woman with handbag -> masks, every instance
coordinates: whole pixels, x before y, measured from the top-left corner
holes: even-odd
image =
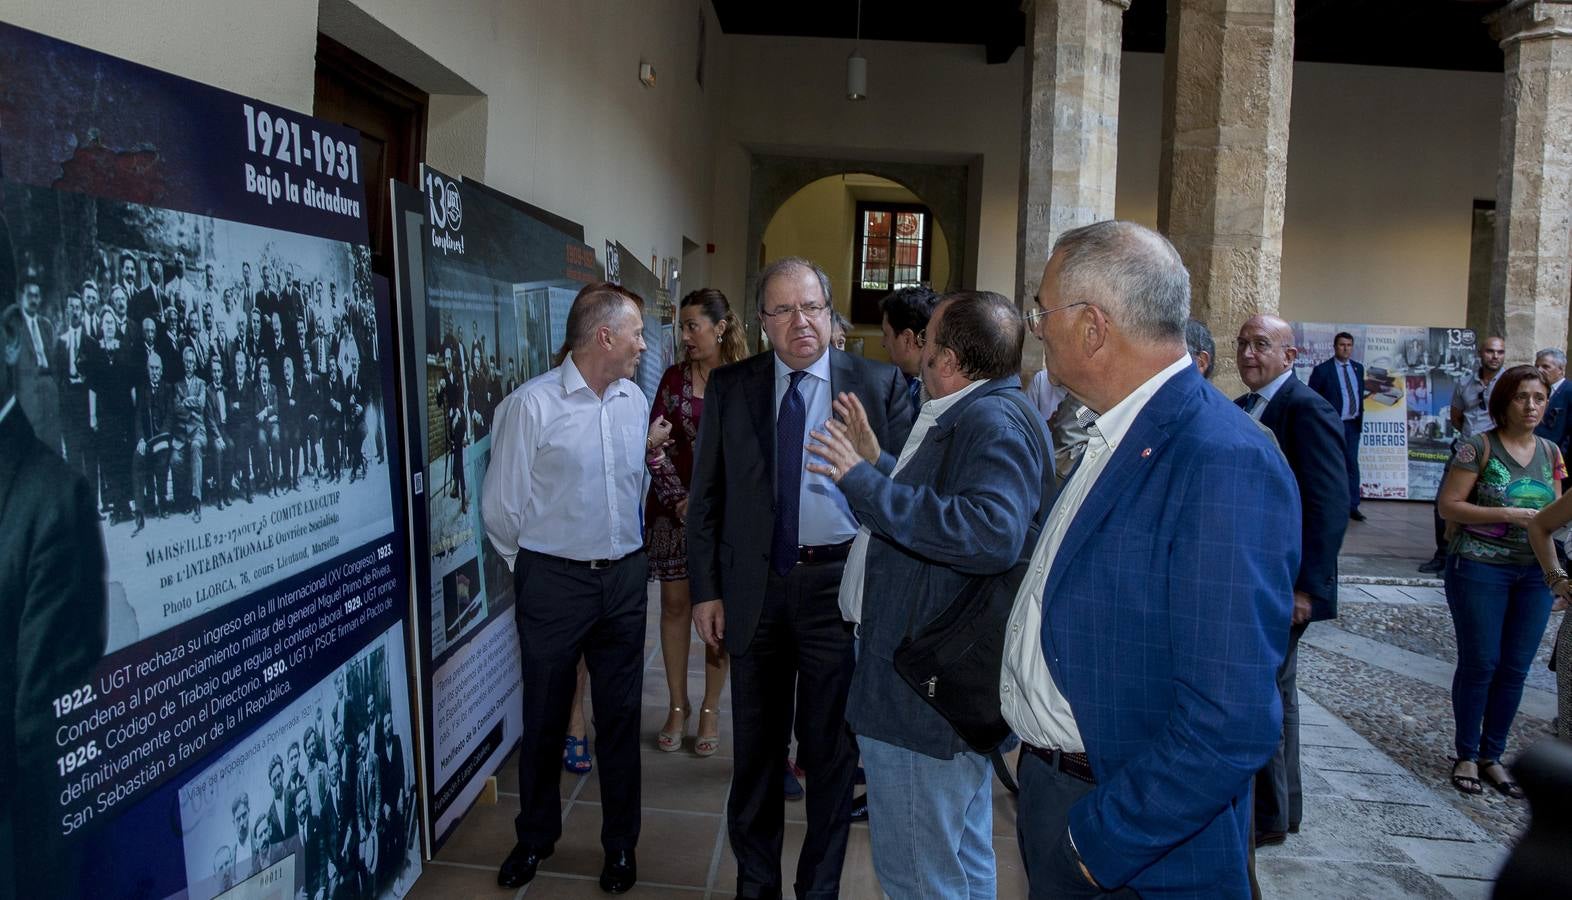
[[[742,360],[747,354],[744,333],[723,292],[705,287],[687,294],[680,303],[678,328],[684,357],[665,372],[651,407],[651,428],[647,444],[652,481],[646,502],[647,540],[651,578],[661,583],[661,646],[670,699],[668,718],[657,735],[657,749],[669,753],[681,748],[692,709],[688,697],[688,658],[692,627],[684,520],[705,389],[713,369]],[[701,757],[712,756],[719,748],[719,706],[728,663],[724,651],[705,649],[705,693],[700,713],[694,752]]]
[[[1492,388],[1487,408],[1497,428],[1465,439],[1446,474],[1436,502],[1441,516],[1456,526],[1445,572],[1446,595],[1457,636],[1458,662],[1452,688],[1457,754],[1450,781],[1462,794],[1481,794],[1481,778],[1505,796],[1519,800],[1524,795],[1500,761],[1522,694],[1524,681],[1548,621],[1552,602],[1529,542],[1528,528],[1538,512],[1558,500],[1567,470],[1557,445],[1532,433],[1548,405],[1549,385],[1535,367],[1520,364],[1503,373]]]

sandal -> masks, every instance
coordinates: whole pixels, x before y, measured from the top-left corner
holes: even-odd
[[[1482,793],[1483,789],[1477,774],[1478,770],[1477,765],[1473,760],[1458,759],[1453,768],[1450,780],[1453,786],[1460,792],[1466,795],[1478,795]],[[1464,766],[1475,766],[1475,775],[1460,774]]]
[[[708,757],[716,753],[720,746],[719,727],[719,710],[705,707],[700,709],[700,731],[697,737],[694,749],[695,755],[702,757]],[[716,729],[713,734],[705,734],[702,727],[705,715],[715,716]]]
[[[672,706],[669,711],[682,714],[682,724],[680,729],[676,731],[659,731],[657,738],[657,748],[663,752],[673,752],[680,749],[685,736],[688,720],[692,712],[678,706]]]
[[[1520,786],[1512,780],[1504,766],[1498,761],[1487,761],[1480,764],[1480,771],[1487,783],[1501,794],[1512,799],[1524,799],[1525,795]],[[1501,777],[1496,777],[1498,771]]]
[[[568,734],[565,739],[563,762],[565,768],[569,773],[577,775],[586,775],[592,770],[593,764],[586,737],[575,737]]]

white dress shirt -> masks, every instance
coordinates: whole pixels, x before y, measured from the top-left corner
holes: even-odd
[[[1000,691],[1002,713],[1020,739],[1037,747],[1079,753],[1085,749],[1071,706],[1053,681],[1044,656],[1041,637],[1044,590],[1061,545],[1078,512],[1138,415],[1163,385],[1194,362],[1187,353],[1148,380],[1088,426],[1089,438],[1084,456],[1059,495],[1036,546],[1011,614],[1002,665]]]
[[[1260,421],[1266,408],[1270,403],[1275,395],[1289,378],[1294,377],[1292,367],[1290,367],[1258,391],[1254,391],[1263,399],[1256,402],[1252,408],[1245,411],[1256,420]]]
[[[803,470],[799,490],[799,545],[815,546],[840,544],[852,539],[857,531],[857,524],[844,497],[832,478]],[[806,415],[803,439],[804,446],[811,438],[809,433],[820,428],[832,415],[831,351],[827,350],[805,370],[806,376],[798,383],[798,391],[803,401]],[[790,386],[790,376],[793,371],[775,354],[774,361],[774,414],[778,422],[781,402]],[[809,459],[804,450],[804,464]]]
[[[843,570],[838,599],[843,619],[854,624],[860,624],[866,571],[866,557],[872,534],[867,527],[859,527]],[[962,399],[988,381],[984,379],[971,382],[965,387],[943,398],[931,399],[924,403],[916,421],[890,475],[892,479],[899,474],[921,445],[927,434],[941,416]]]
[[[575,560],[618,559],[643,546],[641,510],[649,475],[644,459],[650,406],[643,392],[630,380],[620,379],[609,385],[601,398],[587,384],[569,355],[562,365],[527,382],[505,398],[496,409],[491,458],[482,492],[481,511],[488,538],[512,568],[519,548]]]

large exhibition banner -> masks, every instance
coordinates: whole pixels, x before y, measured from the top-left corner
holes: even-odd
[[[49,637],[61,659],[87,651],[102,658],[46,709],[16,709],[18,731],[49,734],[49,762],[15,773],[32,787],[13,821],[40,823],[35,840],[84,862],[49,874],[51,896],[403,896],[420,872],[419,844],[411,839],[415,776],[403,622],[408,598],[401,487],[389,465],[384,399],[393,396],[390,308],[374,291],[356,134],[346,128],[0,24],[0,270],[16,273],[0,305],[18,304],[32,340],[18,364],[18,406],[44,444],[83,478],[96,508],[107,559],[105,602],[67,595],[78,629]]]
[[[655,272],[642,264],[628,248],[618,242],[607,241],[606,250],[607,280],[617,283],[635,293],[644,301],[643,328],[646,350],[641,356],[635,380],[652,403],[665,371],[676,359],[675,311],[668,292]]]
[[[456,179],[428,167],[423,170],[426,221],[416,239],[407,216],[399,222],[400,277],[422,276],[422,283],[401,285],[400,293],[425,340],[405,366],[406,390],[425,399],[418,424],[424,439],[419,476],[426,515],[427,548],[416,557],[415,578],[425,588],[419,633],[422,710],[432,847],[439,846],[517,741],[522,729],[521,680],[511,569],[485,536],[479,501],[490,457],[492,420],[498,403],[522,383],[551,369],[565,336],[567,310],[582,284],[599,278],[594,251],[562,228],[562,221],[473,181]]]
[[[1329,323],[1297,323],[1292,325],[1299,354],[1294,367],[1301,380],[1308,380],[1311,368],[1333,356],[1333,336],[1344,331],[1354,336],[1353,358],[1365,365],[1364,420],[1360,451],[1363,498],[1434,500],[1456,431],[1451,426],[1450,407],[1455,387],[1469,372],[1478,370],[1478,358],[1475,333],[1469,329]]]

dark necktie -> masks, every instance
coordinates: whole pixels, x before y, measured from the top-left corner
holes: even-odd
[[[798,387],[806,372],[797,371],[790,374],[790,383],[780,403],[777,422],[776,473],[776,499],[771,557],[773,570],[780,576],[788,574],[798,560],[800,489],[802,479],[806,409]]]
[[[920,408],[922,404],[921,397],[921,379],[917,377],[909,378],[907,385],[911,404],[914,416]]]
[[[1356,390],[1351,374],[1351,366],[1339,362],[1338,367],[1342,371],[1346,397],[1344,418],[1352,418],[1356,416],[1360,398]]]
[[[1260,394],[1255,392],[1251,392],[1246,395],[1246,402],[1244,408],[1247,413],[1253,414],[1259,404],[1263,403],[1264,397]]]

